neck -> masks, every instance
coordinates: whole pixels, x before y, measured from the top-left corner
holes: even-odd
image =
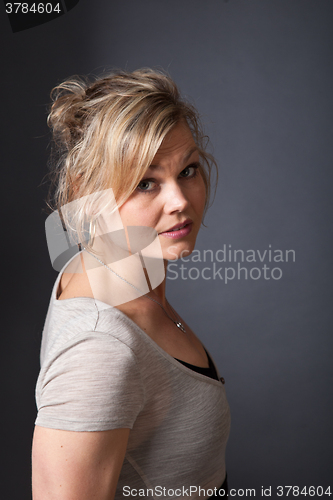
[[[141,295],[140,290],[165,307],[167,303],[165,295],[167,265],[169,261],[163,260],[165,274],[162,282],[152,290],[150,279],[141,254],[131,255],[128,257],[130,261],[125,258],[114,262],[111,261],[110,265],[106,264],[109,260],[106,256],[106,252],[110,257],[113,252],[110,253],[111,248],[106,246],[101,248],[105,251],[100,252],[96,255],[88,250],[83,245],[84,253],[84,267],[88,277],[93,294],[95,298],[114,306],[122,304],[135,299]],[[149,289],[148,293],[143,291],[147,289],[147,283]],[[101,264],[96,266],[96,260]],[[112,298],[112,292],[116,294]],[[142,274],[142,268],[144,272],[144,277]],[[97,245],[93,245],[95,250]],[[106,247],[109,251],[105,252]]]
[[[144,269],[145,274],[147,281],[148,282],[150,291],[148,295],[149,295],[153,298],[157,299],[165,308],[167,302],[166,297],[166,281],[167,269],[168,261],[164,259],[165,276],[163,280],[158,286],[153,289],[151,288],[148,274],[145,268]]]

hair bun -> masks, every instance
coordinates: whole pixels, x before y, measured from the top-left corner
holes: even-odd
[[[86,90],[88,87],[87,83],[82,78],[76,77],[67,80],[54,88],[51,92],[52,105],[47,120],[48,126],[52,129],[54,141],[60,146],[62,145],[66,150],[71,149],[80,138],[83,130],[83,125],[86,115],[84,111],[84,103],[86,99]]]

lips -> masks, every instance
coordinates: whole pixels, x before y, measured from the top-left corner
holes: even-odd
[[[175,225],[169,229],[165,231],[161,232],[164,233],[171,232],[179,230],[189,224],[193,222],[192,221],[191,219],[186,219],[186,220],[182,222]]]
[[[186,219],[186,220],[175,225],[169,229],[163,232],[159,233],[161,235],[172,238],[181,238],[188,235],[191,232],[193,223],[191,219]]]

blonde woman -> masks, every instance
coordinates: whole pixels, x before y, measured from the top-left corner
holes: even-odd
[[[182,99],[173,81],[162,72],[145,69],[131,73],[116,72],[90,82],[75,77],[54,88],[49,122],[58,154],[55,175],[54,201],[63,225],[81,249],[60,272],[53,290],[43,333],[40,373],[36,390],[38,413],[33,441],[33,500],[108,500],[140,496],[178,498],[206,498],[227,495],[225,450],[229,432],[230,418],[223,382],[210,356],[190,327],[167,301],[165,273],[168,261],[188,255],[193,251],[209,196],[210,170],[215,161],[206,151],[196,110]]]

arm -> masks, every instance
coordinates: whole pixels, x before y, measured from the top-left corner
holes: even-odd
[[[36,426],[33,439],[32,458],[32,478],[33,500],[113,500],[119,476],[125,455],[130,429],[125,428],[105,431],[89,432],[81,432],[57,430]]]

